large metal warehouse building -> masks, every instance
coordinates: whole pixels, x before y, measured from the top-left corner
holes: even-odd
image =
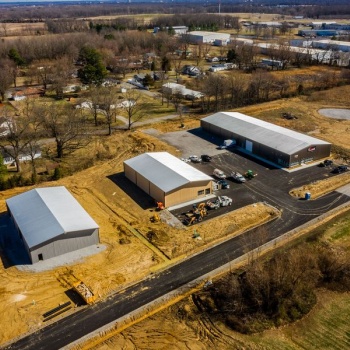
[[[230,42],[230,34],[226,33],[213,32],[201,31],[193,31],[187,33],[187,37],[189,41],[195,44],[201,44],[206,43],[213,44],[217,41],[222,43],[220,44],[226,43],[226,44]]]
[[[124,162],[124,168],[125,176],[158,202],[162,202],[166,208],[167,207],[204,197],[212,193],[212,178],[172,155],[166,152],[156,152],[152,153],[146,153],[135,157]]]
[[[11,216],[21,238],[28,253],[32,263],[58,256],[62,254],[70,252],[99,243],[99,227],[64,186],[40,188],[31,190],[6,200],[9,215]]]
[[[201,128],[224,139],[232,139],[236,140],[237,146],[254,155],[258,156],[282,167],[291,167],[330,156],[331,144],[322,140],[285,128],[258,119],[236,112],[219,112],[201,120]]]

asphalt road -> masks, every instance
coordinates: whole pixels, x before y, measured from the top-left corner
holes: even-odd
[[[192,281],[237,258],[252,249],[281,235],[350,200],[348,196],[337,192],[333,192],[319,199],[307,201],[295,199],[287,194],[290,189],[313,181],[331,176],[330,169],[314,166],[297,172],[289,173],[274,168],[250,159],[237,153],[224,153],[215,156],[212,163],[195,165],[202,170],[211,174],[213,169],[217,167],[227,172],[233,170],[243,172],[249,168],[258,173],[257,177],[243,184],[231,183],[231,189],[221,191],[234,199],[233,206],[212,211],[209,216],[221,215],[230,210],[259,201],[264,201],[284,211],[281,217],[265,225],[266,233],[261,242],[261,237],[257,239],[257,230],[252,230],[192,257],[162,272],[152,275],[148,278],[104,300],[71,315],[19,340],[5,349],[35,350],[48,349],[52,350],[59,349],[95,330],[115,320],[180,287],[186,286]],[[179,217],[186,208],[175,212]]]

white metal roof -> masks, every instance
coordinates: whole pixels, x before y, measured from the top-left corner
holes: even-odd
[[[202,120],[226,130],[231,131],[248,139],[265,145],[269,147],[280,151],[286,154],[293,154],[307,147],[318,145],[330,145],[330,143],[280,126],[236,112],[220,112],[202,119]]]
[[[31,248],[50,240],[63,234],[69,234],[69,232],[74,232],[98,228],[97,224],[81,206],[64,186],[57,187],[37,188],[10,198],[6,202],[26,242],[29,248]]]
[[[192,31],[187,33],[187,34],[191,35],[207,37],[222,38],[229,39],[231,35],[228,33],[215,32],[203,31]]]
[[[198,91],[186,88],[186,86],[177,83],[173,83],[169,82],[165,84],[164,83],[162,87],[171,89],[172,91],[172,93],[174,93],[178,92],[184,96],[192,96],[196,98],[200,98],[205,95],[204,94]]]
[[[188,183],[200,181],[210,181],[212,178],[172,155],[166,152],[155,152],[151,153],[145,153],[123,162],[139,173],[149,181],[166,193],[176,189]]]

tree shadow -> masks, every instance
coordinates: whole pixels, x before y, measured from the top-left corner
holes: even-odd
[[[156,205],[154,199],[142,190],[135,184],[125,177],[124,172],[120,172],[106,177],[110,180],[122,190],[129,196],[131,197],[133,201],[137,203],[141,208],[145,210],[150,209],[154,209]]]
[[[22,265],[31,265],[31,262],[23,242],[20,238],[17,232],[16,228],[7,212],[2,212],[0,215],[0,257],[4,267],[6,269],[13,266]]]

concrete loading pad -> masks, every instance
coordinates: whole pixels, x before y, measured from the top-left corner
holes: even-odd
[[[330,108],[322,108],[324,109],[320,109],[318,112],[322,115],[329,118],[338,119],[350,120],[350,109],[346,109]]]

